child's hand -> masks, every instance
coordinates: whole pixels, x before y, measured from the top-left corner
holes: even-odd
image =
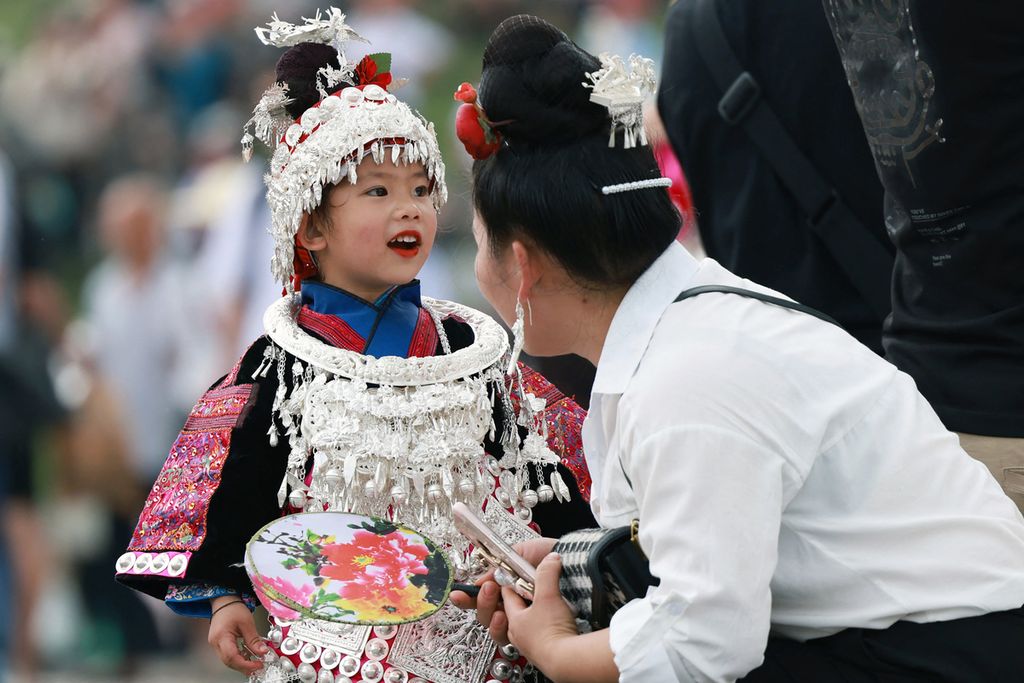
[[[248,675],[262,668],[263,664],[259,659],[251,660],[244,656],[238,643],[260,658],[268,651],[268,647],[258,633],[253,616],[246,605],[236,596],[224,596],[211,600],[214,613],[211,618],[208,641],[225,665],[241,673]]]

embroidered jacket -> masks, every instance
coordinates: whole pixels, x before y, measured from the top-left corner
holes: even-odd
[[[210,597],[239,593],[253,606],[250,582],[241,565],[246,542],[265,524],[283,513],[278,494],[287,466],[289,449],[285,438],[272,446],[267,434],[276,427],[272,407],[280,382],[277,372],[261,372],[270,340],[265,336],[254,342],[231,371],[200,398],[186,421],[145,504],[127,553],[118,560],[117,580],[166,601],[178,613],[208,617]],[[391,290],[372,304],[321,283],[305,283],[297,323],[305,332],[333,346],[374,356],[423,357],[442,354],[442,345],[434,319],[420,303],[417,281]],[[590,481],[583,459],[580,430],[585,412],[540,375],[523,366],[523,382],[530,392],[544,401],[549,447],[562,459],[558,467],[565,481],[572,483],[569,503],[539,503],[532,518],[549,537],[594,524],[588,505]],[[453,316],[440,321],[452,351],[471,345],[474,333],[466,323]],[[484,450],[498,458],[502,456],[500,443],[487,439]],[[516,417],[502,414],[501,404],[495,406],[496,425]],[[294,359],[289,355],[286,365],[290,368]]]

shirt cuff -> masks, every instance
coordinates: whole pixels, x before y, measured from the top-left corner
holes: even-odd
[[[250,610],[254,610],[256,606],[255,595],[245,592],[239,595],[238,591],[208,583],[189,584],[168,586],[165,602],[172,611],[183,616],[202,618],[210,618],[212,611],[210,600],[217,597],[236,595],[243,601]]]
[[[668,652],[664,645],[666,633],[675,626],[686,610],[686,604],[679,594],[671,594],[655,608],[648,599],[636,599],[626,604],[613,615],[610,623],[609,640],[615,663],[620,673],[619,683],[663,683],[706,681],[683,663],[684,670],[678,671],[674,668]]]

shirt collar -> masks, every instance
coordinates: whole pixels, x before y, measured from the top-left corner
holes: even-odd
[[[683,290],[689,286],[698,268],[698,261],[677,242],[673,242],[632,285],[619,305],[609,328],[597,367],[592,393],[611,394],[624,392],[650,342],[656,326],[665,310]]]

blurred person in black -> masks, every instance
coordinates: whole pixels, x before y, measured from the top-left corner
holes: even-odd
[[[707,254],[735,273],[768,286],[832,316],[860,341],[880,354],[882,321],[887,312],[893,248],[886,237],[880,209],[882,189],[873,174],[872,161],[818,0],[766,3],[753,0],[682,0],[669,10],[658,104],[663,123],[691,187],[699,230]],[[779,135],[748,127],[761,121],[772,112],[798,151],[818,174],[820,189],[809,198],[796,196],[780,171]],[[720,74],[730,61],[708,46],[715,20],[739,66],[726,77]],[[723,96],[743,70],[757,85],[732,91],[731,123],[719,110]],[[852,221],[833,222],[831,189],[852,211]],[[875,260],[857,259],[857,249],[872,249]]]
[[[860,0],[824,0],[824,6],[885,192],[884,218],[897,250],[893,283],[892,314],[883,332],[886,357],[913,377],[947,427],[959,433],[964,449],[986,464],[1011,498],[1024,510],[1024,59],[1024,13],[1019,3],[987,0],[967,4],[942,0],[925,3],[911,0],[883,3]]]
[[[13,169],[0,151],[0,603],[5,607],[0,614],[0,678],[9,667],[30,681],[37,667],[38,650],[32,639],[31,617],[48,575],[41,521],[34,501],[33,472],[34,442],[40,431],[59,422],[64,415],[55,397],[46,366],[49,344],[43,329],[54,316],[53,282],[48,276],[36,274],[27,243],[20,234],[14,197]]]

